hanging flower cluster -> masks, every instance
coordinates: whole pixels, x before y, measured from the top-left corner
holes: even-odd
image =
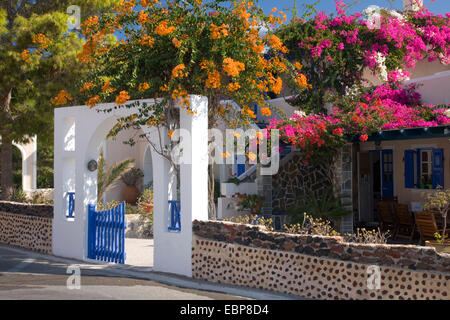
[[[353,102],[346,106],[334,107],[328,115],[323,114],[309,115],[294,113],[290,119],[284,120],[273,119],[267,129],[279,129],[282,140],[302,150],[305,155],[303,161],[307,162],[314,156],[331,159],[337,149],[341,147],[355,136],[361,142],[367,141],[370,135],[381,130],[386,130],[421,127],[431,127],[450,124],[450,117],[449,106],[420,105],[420,95],[414,90],[414,86],[403,86],[398,83],[377,87],[371,92],[363,95],[361,101]]]
[[[251,111],[255,103],[263,106],[269,93],[280,93],[285,80],[299,93],[308,86],[307,79],[301,72],[299,63],[296,67],[285,57],[289,50],[270,30],[286,21],[286,14],[279,12],[266,16],[261,9],[252,2],[239,0],[226,5],[221,1],[174,0],[169,2],[142,0],[122,0],[117,8],[117,13],[96,18],[89,18],[83,25],[83,33],[87,40],[79,59],[87,63],[95,62],[98,67],[93,69],[80,89],[80,93],[91,108],[100,102],[115,102],[121,106],[131,99],[158,98],[177,101],[190,113],[188,94],[197,94],[209,97],[210,114],[224,116],[232,113],[232,106],[219,106],[219,100],[225,98],[232,99],[243,108],[238,118],[231,121],[234,126],[248,123],[257,116]],[[167,121],[163,105],[145,107],[134,121],[134,125],[155,125]],[[125,36],[120,42],[112,41],[110,37],[118,30]],[[101,90],[105,81],[109,81],[111,90]]]
[[[431,61],[438,60],[444,64],[450,64],[450,13],[443,15],[436,15],[425,9],[419,12],[406,12],[402,14],[384,9],[379,12],[354,13],[350,15],[346,12],[344,2],[340,0],[335,0],[338,15],[334,16],[320,12],[313,18],[308,21],[294,19],[290,24],[283,26],[278,34],[290,51],[292,57],[308,66],[305,70],[305,74],[312,85],[311,89],[306,91],[297,99],[296,104],[309,111],[320,112],[327,92],[331,91],[338,95],[344,95],[347,88],[364,83],[363,72],[367,70],[379,76],[382,81],[390,81],[408,77],[407,73],[401,70],[413,69],[418,61],[426,60]]]

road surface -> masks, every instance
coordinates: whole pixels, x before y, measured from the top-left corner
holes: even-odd
[[[56,262],[43,256],[36,257],[33,253],[4,246],[0,246],[0,299],[79,299],[88,300],[119,299],[123,300],[136,299],[152,300],[156,299],[171,300],[205,300],[218,299],[222,300],[247,299],[239,296],[192,289],[187,289],[175,286],[167,285],[153,281],[128,277],[106,270],[101,266],[84,265],[72,265],[68,263]],[[78,283],[76,279],[76,270],[79,266],[80,275]],[[67,273],[69,265],[74,268]]]

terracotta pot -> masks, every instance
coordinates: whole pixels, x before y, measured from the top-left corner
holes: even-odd
[[[139,189],[135,186],[129,186],[127,185],[124,189],[122,195],[125,202],[129,204],[135,205],[139,194]]]
[[[444,244],[439,243],[435,241],[425,241],[425,245],[428,247],[435,247],[435,248],[437,252],[450,254],[450,241],[447,240]]]
[[[144,207],[144,211],[149,213],[152,212],[153,212],[153,207],[154,207],[153,203],[142,203],[140,204]]]

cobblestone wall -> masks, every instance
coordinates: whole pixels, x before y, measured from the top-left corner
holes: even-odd
[[[192,270],[194,278],[204,279],[215,282],[226,283],[271,290],[319,299],[450,299],[450,255],[437,253],[434,248],[405,245],[378,245],[347,243],[340,237],[330,237],[299,235],[264,231],[264,227],[213,221],[194,221],[193,226]],[[369,267],[379,268],[380,287],[368,287]]]
[[[36,204],[28,204],[5,201],[0,201],[0,243],[19,247],[45,253],[52,253],[52,230],[53,206]]]
[[[4,201],[0,201],[0,211],[4,212],[15,213],[24,215],[41,217],[52,218],[53,216],[53,206],[51,205],[35,204],[31,204],[14,202]]]
[[[29,216],[15,213],[1,212],[0,210],[0,243],[2,243],[44,253],[52,253],[52,218],[39,217],[35,216]]]

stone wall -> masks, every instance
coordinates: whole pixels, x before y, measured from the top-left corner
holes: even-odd
[[[31,204],[14,202],[4,201],[0,201],[0,211],[3,212],[15,213],[24,215],[41,217],[52,218],[53,216],[53,206],[51,205],[35,204]]]
[[[450,299],[450,255],[438,253],[432,248],[404,245],[381,245],[348,243],[341,237],[330,237],[298,235],[265,231],[261,226],[242,225],[229,222],[203,221],[194,221],[193,226],[192,272],[194,278],[204,279],[209,281],[234,284],[321,299]],[[380,289],[370,290],[367,284],[369,267],[380,268]]]
[[[330,186],[330,180],[329,175],[325,167],[319,167],[303,163],[301,154],[297,152],[293,152],[280,162],[280,166],[279,171],[276,175],[272,176],[272,203],[273,211],[284,211],[288,208],[294,206],[298,203],[297,197],[306,195],[312,192],[318,195]]]
[[[0,201],[0,243],[2,243],[44,253],[52,253],[52,227],[53,207],[46,205],[37,205]]]
[[[52,253],[52,219],[40,217],[23,215],[14,213],[0,212],[0,243],[2,243],[48,254]]]

